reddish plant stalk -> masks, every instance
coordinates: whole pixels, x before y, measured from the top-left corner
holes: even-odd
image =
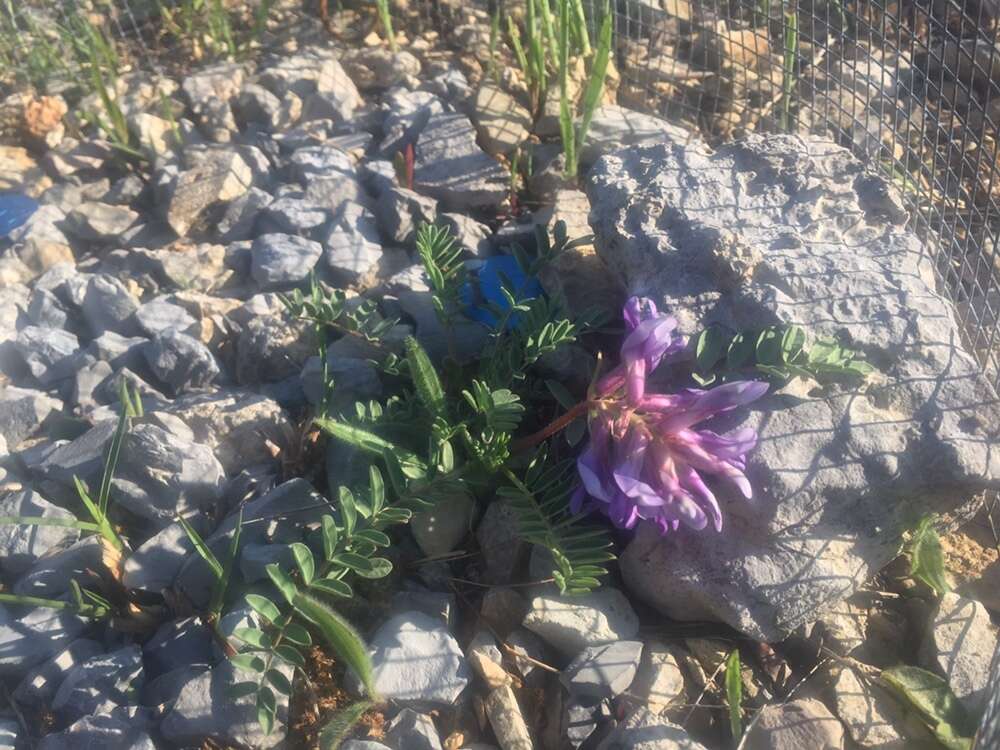
[[[533,447],[564,429],[577,418],[586,413],[590,405],[590,401],[585,400],[580,402],[537,432],[513,442],[511,447],[513,453],[518,453]]]

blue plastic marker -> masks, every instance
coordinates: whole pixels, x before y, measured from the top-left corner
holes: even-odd
[[[461,300],[464,306],[463,313],[468,317],[493,329],[498,323],[496,316],[486,305],[487,303],[505,310],[508,306],[507,301],[502,292],[502,285],[506,284],[508,289],[517,301],[539,297],[544,293],[538,279],[526,276],[514,256],[497,256],[485,260],[475,274],[474,280],[463,285],[461,292]],[[508,330],[518,324],[518,316],[513,314],[507,324]]]
[[[38,208],[40,204],[35,200],[24,194],[15,192],[0,193],[0,238],[5,237],[11,232],[25,223]]]

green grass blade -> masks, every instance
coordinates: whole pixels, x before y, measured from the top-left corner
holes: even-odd
[[[215,583],[209,609],[212,614],[216,616],[220,615],[224,605],[224,601],[230,579],[238,557],[240,540],[243,526],[243,510],[241,507],[233,536],[230,542],[225,562],[220,574]]]
[[[374,686],[373,667],[367,647],[358,632],[343,617],[326,605],[308,594],[300,591],[295,597],[293,604],[295,610],[315,625],[333,650],[355,673],[364,687],[369,697],[373,698],[377,696]]]
[[[70,518],[50,517],[18,516],[0,516],[0,525],[23,525],[46,526],[76,528],[84,531],[95,532],[102,530],[98,524],[78,520]]]
[[[381,22],[391,50],[394,53],[398,51],[388,0],[376,0],[378,14]]]
[[[603,90],[613,41],[612,16],[610,6],[606,6],[598,39],[598,45],[585,91],[583,102],[583,109],[581,122],[576,139],[577,148],[582,149],[593,115],[599,104]]]
[[[74,475],[73,480],[81,501],[84,505],[97,525],[97,531],[120,552],[124,549],[124,545],[111,525],[107,517],[92,499],[85,485],[78,477]]]
[[[573,30],[581,51],[584,57],[589,57],[592,51],[590,43],[589,33],[587,29],[586,18],[583,7],[582,0],[571,0],[572,4],[573,18]]]
[[[200,534],[192,527],[188,521],[181,516],[177,514],[176,519],[183,529],[197,552],[206,562],[209,566],[216,581],[222,580],[225,572],[223,566],[215,555],[206,544]]]
[[[558,47],[558,71],[560,90],[560,108],[559,121],[566,166],[565,174],[568,179],[575,178],[577,173],[577,161],[575,135],[573,123],[573,114],[568,95],[568,59],[569,37],[569,0],[559,0],[560,16]]]
[[[742,701],[742,682],[740,658],[738,649],[734,649],[727,659],[725,671],[725,686],[726,698],[729,709],[730,728],[734,742],[738,743],[742,733],[741,705]]]
[[[120,455],[122,445],[128,428],[129,414],[131,407],[126,383],[123,378],[120,391],[121,412],[105,463],[97,503],[103,516],[107,514],[111,486]]]

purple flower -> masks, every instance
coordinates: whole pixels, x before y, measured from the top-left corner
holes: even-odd
[[[666,357],[678,352],[679,342],[672,337],[677,322],[669,316],[659,315],[652,303],[632,297],[623,312],[630,330],[622,347],[622,365],[600,381],[594,395],[589,419],[590,441],[577,462],[582,485],[571,502],[575,513],[586,507],[601,509],[619,527],[632,528],[641,520],[653,521],[663,533],[683,525],[702,530],[710,521],[717,532],[722,526],[722,516],[717,499],[702,477],[715,476],[734,485],[747,499],[753,494],[745,472],[745,455],[756,445],[757,434],[748,427],[723,436],[696,426],[710,418],[754,401],[768,391],[766,382],[733,382],[708,390],[689,389],[676,394],[646,393],[646,376]]]
[[[671,316],[659,314],[655,303],[647,298],[631,297],[622,310],[628,332],[621,350],[622,363],[598,383],[597,392],[602,393],[617,390],[624,382],[630,404],[637,404],[645,392],[646,378],[662,361],[675,358],[685,350],[686,344],[683,338],[674,338],[673,333],[677,326],[677,320]]]

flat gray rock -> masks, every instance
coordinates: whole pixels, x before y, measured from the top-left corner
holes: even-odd
[[[113,240],[130,228],[139,219],[139,214],[126,206],[119,206],[98,202],[86,202],[73,209],[67,216],[67,221],[71,232],[82,239],[93,240]]]
[[[471,673],[461,648],[442,622],[419,612],[410,612],[392,617],[375,632],[369,642],[372,653],[374,685],[379,694],[398,702],[432,703],[447,706],[452,705],[468,684]]]
[[[441,750],[441,744],[437,730],[431,717],[408,708],[404,708],[392,720],[385,734],[386,741],[396,750]]]
[[[0,387],[0,435],[4,436],[9,447],[14,448],[23,440],[36,432],[44,420],[54,411],[62,411],[62,402],[38,390],[9,386]]]
[[[163,298],[159,297],[143,304],[135,311],[135,319],[140,329],[148,336],[156,336],[168,330],[174,330],[184,333],[189,333],[196,325],[196,320],[188,313],[186,309]]]
[[[705,746],[691,738],[683,728],[670,722],[667,718],[655,715],[646,708],[639,708],[610,732],[598,746],[598,750],[706,750]]]
[[[156,746],[149,735],[151,720],[138,715],[141,711],[133,710],[129,712],[118,709],[108,715],[86,716],[75,722],[64,730],[47,734],[35,746],[36,750],[80,750],[80,748],[121,748],[125,750],[156,750]]]
[[[168,328],[153,338],[143,349],[143,353],[150,368],[157,378],[172,389],[173,393],[178,394],[207,387],[218,377],[220,370],[212,352],[198,340],[173,328]]]
[[[112,653],[95,656],[72,667],[56,692],[51,705],[53,711],[63,723],[71,723],[91,714],[106,714],[116,707],[125,706],[136,703],[145,678],[141,648],[132,644]]]
[[[588,647],[581,651],[563,671],[561,681],[572,696],[586,698],[613,698],[628,689],[636,675],[644,645],[639,641],[618,641],[614,643]]]
[[[459,113],[433,114],[421,132],[417,143],[414,176],[414,189],[442,201],[447,208],[460,211],[475,208],[496,208],[507,199],[509,190],[509,176],[499,163],[481,150],[476,141],[476,131],[467,117]]]
[[[39,557],[55,547],[71,544],[79,537],[79,530],[70,527],[3,524],[0,528],[0,566],[6,574],[18,575],[26,571]],[[47,501],[39,494],[30,489],[0,497],[0,516],[23,516],[75,520],[72,513]]]
[[[57,654],[78,638],[91,622],[65,611],[40,608],[28,609],[22,607],[15,609],[0,609],[0,675],[20,677]]]
[[[133,316],[139,306],[124,284],[115,277],[105,274],[95,274],[88,279],[82,306],[83,315],[93,335],[98,336],[109,330],[124,336],[137,335],[138,331]]]
[[[49,704],[71,668],[80,663],[104,653],[104,646],[93,640],[81,638],[72,642],[64,649],[24,677],[11,694],[20,707],[41,708]]]
[[[188,536],[180,524],[174,523],[165,527],[134,550],[125,561],[123,567],[122,583],[126,588],[143,590],[157,593],[172,585],[187,556],[195,551]],[[206,524],[201,516],[194,516],[188,521],[202,536],[207,535]]]
[[[536,634],[566,656],[574,657],[586,647],[634,638],[638,632],[639,624],[638,618],[625,596],[616,589],[604,587],[584,596],[563,597],[557,596],[537,596],[531,602],[531,607],[523,622],[523,627]]]
[[[257,681],[258,674],[237,669],[226,659],[212,669],[199,674],[184,685],[172,707],[160,723],[160,732],[166,741],[176,746],[185,746],[192,743],[196,744],[209,737],[255,750],[264,750],[281,745],[285,741],[288,706],[287,697],[277,693],[278,710],[272,733],[266,735],[258,722],[254,694],[233,698],[230,694],[233,685],[249,681]],[[292,669],[283,665],[276,667],[289,680],[292,676]]]
[[[990,668],[998,639],[997,628],[993,625],[988,611],[981,603],[950,592],[943,595],[929,623],[920,651],[921,661],[925,667],[945,677],[952,691],[972,717],[978,717],[991,693]]]
[[[591,171],[588,189],[598,254],[630,293],[646,295],[678,318],[682,334],[694,334],[711,322],[739,331],[783,322],[801,324],[812,337],[830,337],[862,351],[878,371],[862,389],[839,383],[817,395],[802,388],[770,395],[729,419],[725,428],[754,427],[761,438],[749,456],[748,474],[756,499],[748,503],[727,487],[717,487],[725,521],[721,533],[681,531],[666,538],[643,524],[621,558],[623,580],[635,594],[673,618],[721,620],[761,641],[776,642],[849,595],[896,554],[902,533],[926,512],[971,512],[970,499],[1000,481],[1000,454],[995,450],[1000,404],[972,358],[963,348],[953,309],[935,290],[932,264],[916,236],[898,227],[891,189],[874,178],[845,149],[816,137],[756,136],[712,151],[701,145],[662,144],[629,149],[602,158]]]
[[[57,329],[34,326],[25,326],[18,334],[14,342],[15,347],[33,376],[41,383],[46,386],[71,377],[76,369],[76,360],[74,356],[81,348],[76,336],[67,331]]]
[[[286,288],[305,281],[323,253],[323,247],[317,242],[297,236],[279,233],[260,235],[254,242],[251,251],[251,273],[254,280],[265,290]]]
[[[744,741],[746,750],[803,750],[807,748],[821,748],[825,750],[843,750],[845,734],[843,725],[822,702],[812,698],[794,700],[787,703],[770,705],[763,708],[755,718],[753,724],[748,730]]]

